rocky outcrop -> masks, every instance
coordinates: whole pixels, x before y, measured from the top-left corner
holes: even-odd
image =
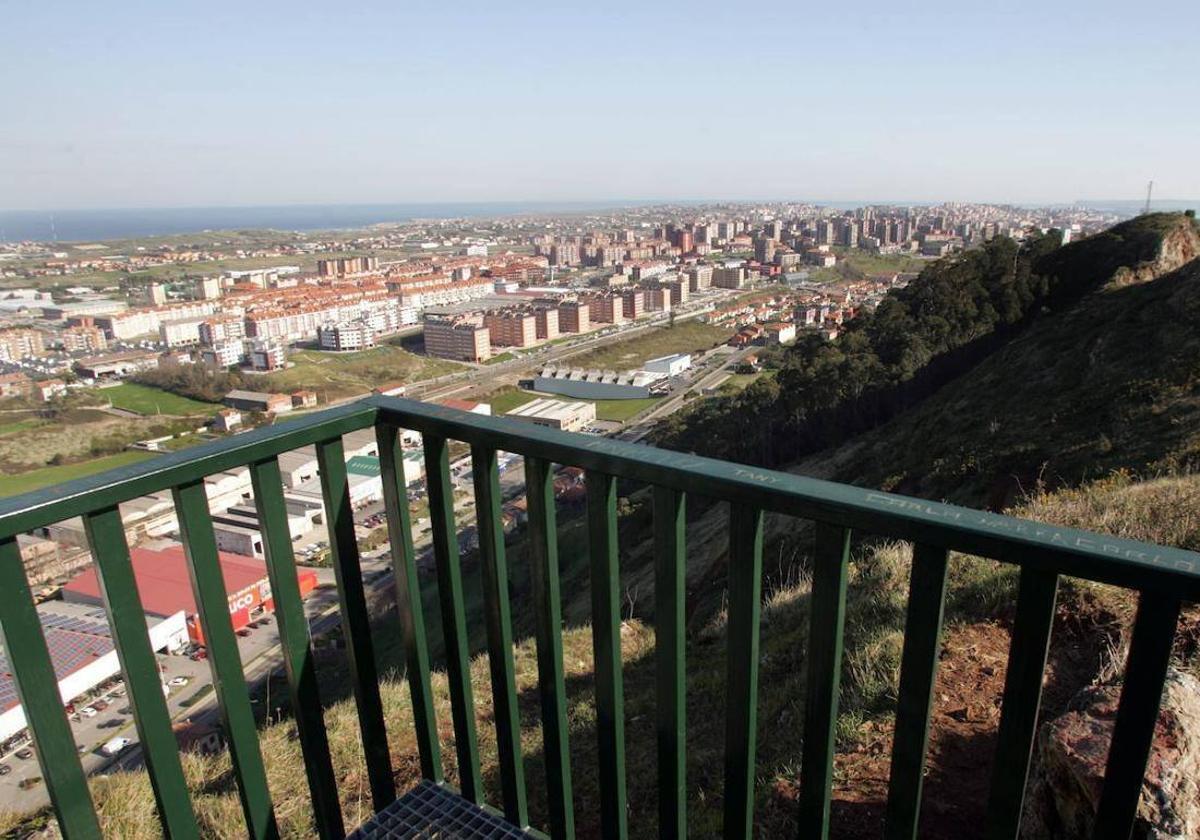
[[[1119,697],[1119,687],[1087,688],[1073,699],[1067,713],[1041,727],[1036,763],[1031,776],[1021,834],[1027,840],[1054,840],[1092,836]],[[1182,840],[1200,837],[1200,680],[1172,669],[1168,674],[1151,754],[1140,799],[1134,836],[1151,840]]]
[[[1200,230],[1191,218],[1180,216],[1177,221],[1162,235],[1157,254],[1154,259],[1132,266],[1119,267],[1108,286],[1113,288],[1153,281],[1159,277],[1177,270],[1196,259],[1200,254]]]

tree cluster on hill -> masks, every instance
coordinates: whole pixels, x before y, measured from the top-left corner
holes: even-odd
[[[740,393],[699,402],[662,423],[656,434],[657,445],[740,462],[777,466],[837,444],[878,425],[920,401],[979,362],[1048,308],[1058,310],[1109,279],[1121,266],[1133,266],[1155,257],[1164,231],[1179,221],[1175,215],[1161,214],[1134,219],[1088,239],[1062,247],[1059,230],[1032,236],[1021,244],[1005,236],[929,265],[906,288],[890,291],[874,312],[863,312],[844,326],[842,333],[834,342],[816,334],[805,335],[780,358],[777,377],[760,379]]]
[[[143,371],[133,377],[133,382],[158,388],[187,398],[214,403],[222,401],[229,391],[243,387],[245,378],[238,372],[212,368],[197,364],[167,366]]]

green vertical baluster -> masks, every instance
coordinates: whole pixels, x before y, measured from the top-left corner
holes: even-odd
[[[525,460],[528,506],[532,591],[536,615],[536,635],[544,746],[547,775],[551,836],[557,840],[574,838],[574,824],[561,632],[561,609],[554,492],[549,462],[530,457]]]
[[[1098,809],[1094,837],[1098,840],[1128,840],[1132,831],[1158,716],[1180,610],[1180,600],[1166,595],[1143,593],[1140,598],[1131,640],[1119,706],[1107,763],[1103,790]]]
[[[810,627],[804,727],[804,750],[801,764],[800,837],[825,839],[828,833],[841,668],[850,537],[849,529],[817,522],[815,532],[814,563],[810,613]]]
[[[1018,837],[1026,780],[1032,752],[1056,601],[1057,575],[1023,566],[1020,573],[1019,590],[1006,675],[996,757],[993,768],[985,828],[986,840],[1014,840]]]
[[[149,642],[145,613],[138,592],[120,514],[115,506],[85,515],[83,520],[118,656],[128,689],[128,694],[145,762],[149,772],[164,833],[173,840],[198,837],[198,829],[182,769],[178,747],[165,701],[157,660]]]
[[[529,824],[520,736],[521,730],[515,683],[509,596],[509,585],[501,510],[501,495],[496,451],[477,446],[472,448],[473,477],[477,512],[485,615],[503,802],[506,819],[521,828]]]
[[[402,637],[406,658],[407,681],[409,686],[422,774],[424,778],[440,783],[443,779],[439,741],[430,681],[429,659],[419,577],[416,565],[407,497],[407,483],[404,476],[403,456],[398,427],[388,424],[376,426],[383,488]]]
[[[343,446],[340,437],[316,445],[333,566],[339,594],[343,630],[347,643],[347,655],[358,711],[359,721],[374,809],[380,811],[395,800],[395,791],[368,614],[346,472]]]
[[[940,645],[946,583],[948,552],[941,548],[919,544],[914,546],[893,746],[885,834],[888,840],[913,840],[917,833],[925,759]]]
[[[323,716],[308,622],[300,595],[278,461],[273,458],[250,465],[251,480],[263,541],[263,545],[292,709],[302,750],[318,835],[325,840],[344,837],[345,832]]]
[[[32,598],[16,538],[7,536],[0,543],[0,638],[32,736],[39,766],[63,836],[67,838],[99,838],[101,834],[87,782],[78,757],[40,620]]]
[[[482,804],[483,798],[472,692],[469,655],[454,508],[454,497],[449,468],[448,445],[446,439],[425,435],[423,439],[433,544],[438,576],[438,586],[445,646],[461,795],[471,802]]]
[[[726,716],[724,838],[751,838],[754,804],[759,638],[762,559],[762,511],[749,506],[735,503],[730,507],[727,644],[727,693]]]
[[[229,602],[220,564],[203,479],[174,488],[172,492],[193,591],[198,607],[198,613],[207,649],[212,679],[250,837],[273,838],[278,836],[278,829],[267,784],[254,718],[237,643],[229,615]]]
[[[663,840],[681,840],[686,837],[686,740],[685,603],[686,581],[685,534],[685,495],[670,488],[655,486],[654,492],[656,684],[656,723],[658,747],[659,835]]]
[[[590,471],[586,475],[588,526],[590,542],[590,554],[594,663],[601,798],[601,831],[605,838],[623,838],[627,836],[623,687],[622,683],[618,543],[616,500],[616,478]]]

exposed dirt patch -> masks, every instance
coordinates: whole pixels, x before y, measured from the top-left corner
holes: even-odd
[[[1011,633],[1004,623],[984,622],[953,627],[946,632],[937,678],[919,836],[949,840],[978,835],[985,816]],[[831,837],[855,840],[880,837],[884,825],[892,746],[892,721],[864,723],[855,749],[836,755]],[[1042,720],[1058,716],[1071,696],[1094,680],[1104,659],[1104,634],[1079,635],[1072,624],[1062,620],[1069,611],[1061,609],[1056,621],[1043,698]],[[798,807],[799,788],[794,780],[778,780],[768,811],[793,812]]]

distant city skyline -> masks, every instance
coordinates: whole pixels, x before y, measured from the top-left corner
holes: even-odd
[[[564,7],[553,3],[401,5],[369,2],[348,7],[274,2],[155,6],[117,0],[110,4],[26,4],[6,10],[6,47],[0,65],[11,99],[0,144],[0,209],[13,210],[490,202],[772,201],[881,202],[973,201],[1031,205],[1142,200],[1148,179],[1163,200],[1200,198],[1200,170],[1192,157],[1200,139],[1200,113],[1186,104],[1194,97],[1194,52],[1200,5],[1152,0],[1135,11],[1109,3],[1014,4],[934,10],[868,0],[863,3],[748,7],[707,2]]]

